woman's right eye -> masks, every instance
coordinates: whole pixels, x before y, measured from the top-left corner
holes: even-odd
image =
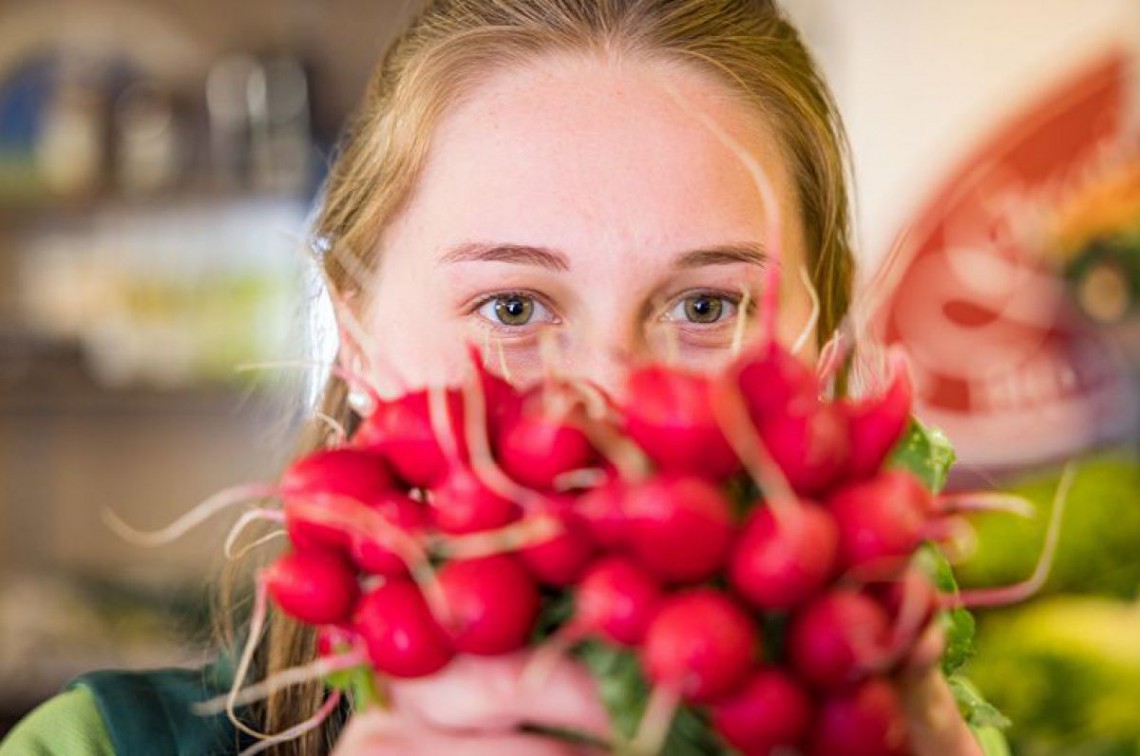
[[[498,294],[488,298],[478,306],[478,314],[496,327],[505,328],[516,328],[538,323],[553,323],[553,317],[548,308],[535,298],[521,293]]]

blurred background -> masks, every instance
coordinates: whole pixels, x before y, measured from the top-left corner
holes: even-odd
[[[138,527],[158,527],[222,487],[272,475],[290,451],[290,434],[303,411],[301,371],[235,372],[238,364],[302,358],[312,334],[304,227],[331,148],[376,59],[416,2],[405,0],[0,0],[0,731],[74,675],[95,667],[194,663],[208,639],[206,578],[217,573],[226,521],[206,526],[172,546],[148,552],[119,540],[99,519],[107,507]],[[1019,753],[1140,754],[1140,468],[1137,464],[1140,366],[1140,4],[1134,0],[859,0],[786,0],[834,88],[849,132],[855,169],[863,328],[877,339],[905,347],[912,360],[923,419],[944,429],[959,451],[956,487],[1013,490],[1041,504],[1035,520],[980,519],[978,555],[959,567],[965,583],[1015,582],[1033,570],[1061,462],[1079,460],[1056,571],[1039,600],[980,617],[980,652],[968,672],[1014,722],[1010,735]]]

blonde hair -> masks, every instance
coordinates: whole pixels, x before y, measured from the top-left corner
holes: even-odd
[[[376,265],[382,233],[412,192],[427,155],[435,125],[448,106],[494,69],[521,65],[552,53],[616,53],[679,62],[712,75],[759,113],[779,139],[793,179],[811,276],[822,303],[816,331],[821,343],[837,328],[848,306],[853,269],[850,247],[844,135],[833,100],[800,36],[774,3],[763,0],[439,0],[429,3],[388,52],[375,71],[360,108],[348,129],[327,183],[323,208],[316,223],[315,240],[329,283],[343,298],[359,292]],[[309,661],[315,654],[312,634],[276,616],[261,660],[266,674]],[[317,683],[273,696],[264,709],[263,725],[271,732],[282,730],[310,716],[319,707],[323,686]],[[293,743],[279,746],[277,753],[313,753],[327,750],[339,726],[333,722]],[[345,422],[351,422],[343,384],[334,380],[327,389],[323,411]]]

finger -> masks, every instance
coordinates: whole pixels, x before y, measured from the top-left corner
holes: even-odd
[[[921,669],[912,667],[903,673],[897,683],[915,756],[982,756],[980,746],[962,718],[948,684],[936,666],[928,665]]]
[[[916,642],[905,662],[904,674],[913,674],[922,673],[938,664],[945,649],[945,636],[937,622],[932,622],[923,632]]]
[[[576,756],[583,753],[571,745],[548,738],[518,734],[484,735],[466,733],[460,734],[434,729],[421,723],[378,710],[354,714],[337,743],[332,756],[435,756],[439,754],[454,753],[469,756]]]
[[[493,731],[511,730],[524,723],[570,728],[605,737],[609,732],[608,716],[597,694],[596,683],[585,668],[568,658],[558,662],[539,686],[527,686],[521,678],[531,657],[528,652],[504,656],[488,658],[465,656],[456,658],[441,674],[422,679],[402,682],[393,686],[393,699],[397,709],[436,728]]]

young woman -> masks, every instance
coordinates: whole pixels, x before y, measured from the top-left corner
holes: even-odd
[[[832,100],[800,38],[773,3],[762,0],[440,0],[429,4],[380,65],[329,180],[315,239],[334,297],[350,308],[375,348],[407,387],[459,379],[469,342],[487,343],[519,383],[551,368],[592,381],[620,400],[623,369],[633,360],[666,356],[691,369],[714,370],[730,359],[737,320],[749,316],[743,300],[759,300],[772,265],[783,270],[779,333],[790,344],[808,321],[813,304],[798,272],[806,270],[821,301],[810,351],[835,331],[847,308],[852,275],[841,128]],[[397,685],[391,712],[356,715],[336,746],[337,755],[426,753],[566,754],[570,746],[514,731],[517,719],[606,730],[606,719],[587,674],[568,660],[538,695],[519,695],[518,676],[527,659],[459,660],[431,679]],[[965,754],[977,751],[935,667],[939,638],[931,637],[898,682],[907,707],[911,741],[918,754]],[[324,694],[319,683],[275,695],[256,715],[258,729],[276,733],[312,716]],[[259,663],[264,675],[312,660],[311,633],[279,618],[273,625]],[[75,715],[112,731],[126,729],[128,699],[80,689],[66,694]],[[321,728],[277,749],[280,753],[325,753],[341,728],[335,717]],[[346,387],[335,380],[326,394],[325,411],[351,423]],[[774,194],[765,204],[753,167],[767,176]],[[369,355],[348,346],[340,358],[361,365]],[[52,738],[30,720],[24,727],[49,744]]]

